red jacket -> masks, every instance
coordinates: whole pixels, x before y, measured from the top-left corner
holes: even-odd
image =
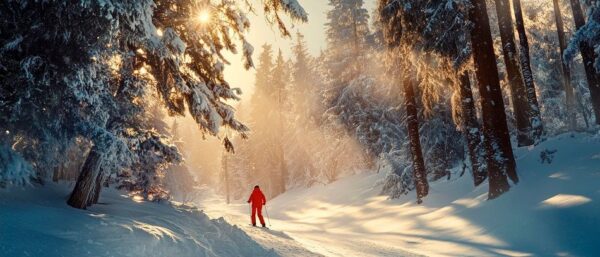
[[[266,204],[266,199],[260,188],[255,188],[250,196],[248,200],[249,204],[251,201],[253,206],[258,206]]]

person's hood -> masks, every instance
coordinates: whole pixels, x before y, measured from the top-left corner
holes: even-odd
[[[255,188],[254,187],[253,192],[261,192],[260,188]]]

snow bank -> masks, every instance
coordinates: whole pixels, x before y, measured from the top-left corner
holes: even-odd
[[[516,154],[521,182],[497,200],[487,201],[487,184],[474,188],[470,176],[457,177],[432,183],[430,194],[422,205],[416,205],[414,191],[394,201],[378,195],[384,174],[363,174],[346,178],[329,185],[290,191],[269,202],[273,226],[283,230],[310,250],[328,256],[410,256],[414,253],[435,256],[600,256],[600,155],[600,136],[578,134],[560,136],[548,140],[535,147],[517,149]]]
[[[40,188],[15,188],[0,191],[0,256],[9,256],[82,257],[89,256],[100,257],[104,256],[183,257],[189,256],[200,257],[279,256],[271,250],[266,250],[253,241],[240,229],[227,223],[222,219],[211,220],[201,211],[193,207],[168,203],[137,202],[115,190],[105,190],[101,196],[100,204],[93,206],[86,211],[71,208],[64,204],[72,186],[51,184]]]

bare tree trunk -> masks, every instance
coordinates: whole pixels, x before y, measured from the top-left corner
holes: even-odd
[[[567,121],[568,127],[570,131],[576,130],[576,123],[575,100],[574,91],[573,87],[571,83],[571,74],[570,69],[567,65],[565,61],[563,56],[564,52],[567,47],[566,38],[564,30],[564,24],[562,18],[561,9],[558,0],[553,0],[553,4],[557,31],[559,42],[560,52],[560,56],[563,79],[563,83],[566,97]]]
[[[101,158],[101,154],[97,152],[97,149],[93,148],[87,157],[74,189],[69,198],[67,204],[75,208],[84,209],[93,203],[96,193],[99,193],[100,189],[96,189],[97,185],[98,176],[100,176],[101,168],[100,169]]]
[[[525,30],[521,4],[521,0],[513,0],[513,7],[515,15],[515,23],[519,37],[520,50],[519,55],[522,73],[525,85],[527,99],[530,112],[530,121],[532,132],[532,139],[535,143],[539,141],[543,135],[543,125],[539,105],[537,98],[535,85],[531,65],[529,47],[527,35]]]
[[[597,73],[594,67],[594,62],[597,56],[592,45],[591,47],[588,42],[582,41],[579,46],[585,70],[593,108],[596,119],[596,124],[600,124],[600,74]],[[579,29],[585,25],[585,19],[581,7],[580,0],[570,0],[571,6],[576,27],[576,29]]]
[[[516,165],[512,151],[506,118],[496,62],[485,0],[473,0],[473,7],[470,11],[470,18],[474,25],[471,35],[475,72],[481,97],[484,143],[486,153],[489,187],[488,199],[494,199],[509,190],[509,185],[507,180],[507,176],[516,183],[518,179],[516,171]]]
[[[480,126],[477,120],[477,116],[470,82],[468,74],[466,72],[460,75],[460,80],[459,91],[461,102],[461,110],[463,121],[463,132],[467,141],[467,146],[471,163],[471,169],[475,187],[476,186],[480,185],[487,177],[484,167],[485,163],[483,147],[481,140]]]
[[[527,100],[526,90],[517,58],[518,57],[514,38],[514,29],[508,0],[495,0],[499,29],[502,45],[502,50],[508,79],[508,83],[511,89],[511,98],[513,110],[517,131],[517,140],[519,146],[528,146],[534,143],[531,137],[531,128],[529,104]]]
[[[427,175],[420,141],[418,115],[413,84],[409,64],[405,65],[405,70],[403,82],[405,97],[406,112],[407,114],[406,118],[410,144],[411,153],[413,161],[413,172],[415,181],[415,185],[417,193],[417,199],[418,203],[421,203],[423,198],[428,195],[429,187],[427,179]]]

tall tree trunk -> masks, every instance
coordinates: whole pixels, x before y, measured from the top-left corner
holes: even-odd
[[[471,163],[471,168],[474,185],[477,186],[483,182],[487,177],[484,167],[485,161],[485,154],[483,150],[483,146],[481,140],[480,126],[477,120],[477,116],[469,76],[466,72],[459,75],[460,77],[459,91],[461,102],[461,112],[463,120],[463,132],[467,141],[467,146]]]
[[[579,46],[585,70],[589,88],[590,92],[591,100],[594,112],[596,119],[596,124],[600,124],[600,74],[597,73],[594,67],[594,62],[597,57],[593,47],[589,45],[589,43],[585,41],[582,41]],[[580,0],[570,0],[574,20],[576,27],[578,30],[585,25],[585,19],[581,8]]]
[[[473,0],[474,7],[470,10],[470,18],[474,25],[471,35],[475,72],[481,97],[484,143],[486,153],[489,187],[488,199],[492,199],[497,197],[509,190],[509,185],[507,180],[507,176],[516,183],[518,179],[516,171],[516,164],[514,158],[510,141],[510,137],[507,124],[499,78],[494,50],[486,4],[485,0]]]
[[[227,152],[225,152],[224,156],[223,154],[224,162],[224,177],[225,183],[226,199],[226,203],[229,204],[230,204],[230,189],[229,178],[228,163],[228,159]]]
[[[515,15],[515,23],[519,37],[520,50],[519,55],[522,73],[526,90],[526,94],[530,112],[530,121],[532,132],[532,139],[534,142],[539,142],[543,134],[543,125],[539,105],[537,98],[536,91],[531,64],[528,40],[524,25],[524,22],[521,5],[521,0],[513,0],[513,7]]]
[[[564,25],[562,17],[561,10],[558,0],[553,0],[553,3],[555,18],[557,33],[559,41],[560,55],[561,65],[563,78],[563,82],[566,98],[567,120],[568,127],[570,131],[576,130],[576,123],[575,100],[574,90],[571,82],[571,74],[570,69],[566,63],[563,56],[564,52],[567,47],[566,38],[564,30]]]
[[[410,144],[411,153],[413,162],[413,171],[415,182],[418,203],[421,203],[423,198],[428,195],[429,187],[427,179],[427,175],[422,152],[420,141],[418,117],[418,113],[416,104],[414,88],[413,87],[413,81],[411,77],[412,73],[409,64],[405,65],[405,70],[403,82],[407,118],[406,118]]]
[[[502,46],[502,50],[508,79],[508,83],[511,89],[511,99],[517,131],[517,140],[519,146],[526,146],[534,143],[531,137],[532,130],[531,128],[529,104],[527,100],[527,93],[517,58],[518,57],[514,38],[514,29],[508,0],[495,0],[496,8],[498,19],[498,23]]]
[[[278,189],[281,194],[286,191],[286,183],[287,171],[285,161],[285,156],[283,144],[284,138],[284,133],[283,116],[282,109],[283,111],[282,87],[285,85],[278,85],[278,122],[279,130],[278,147],[279,167],[280,171],[279,178],[279,187]]]
[[[84,209],[93,203],[96,193],[99,193],[100,189],[96,189],[97,185],[98,176],[100,176],[101,169],[100,165],[102,156],[94,147],[90,152],[87,157],[81,172],[76,183],[75,187],[68,200],[67,204],[75,208]]]

